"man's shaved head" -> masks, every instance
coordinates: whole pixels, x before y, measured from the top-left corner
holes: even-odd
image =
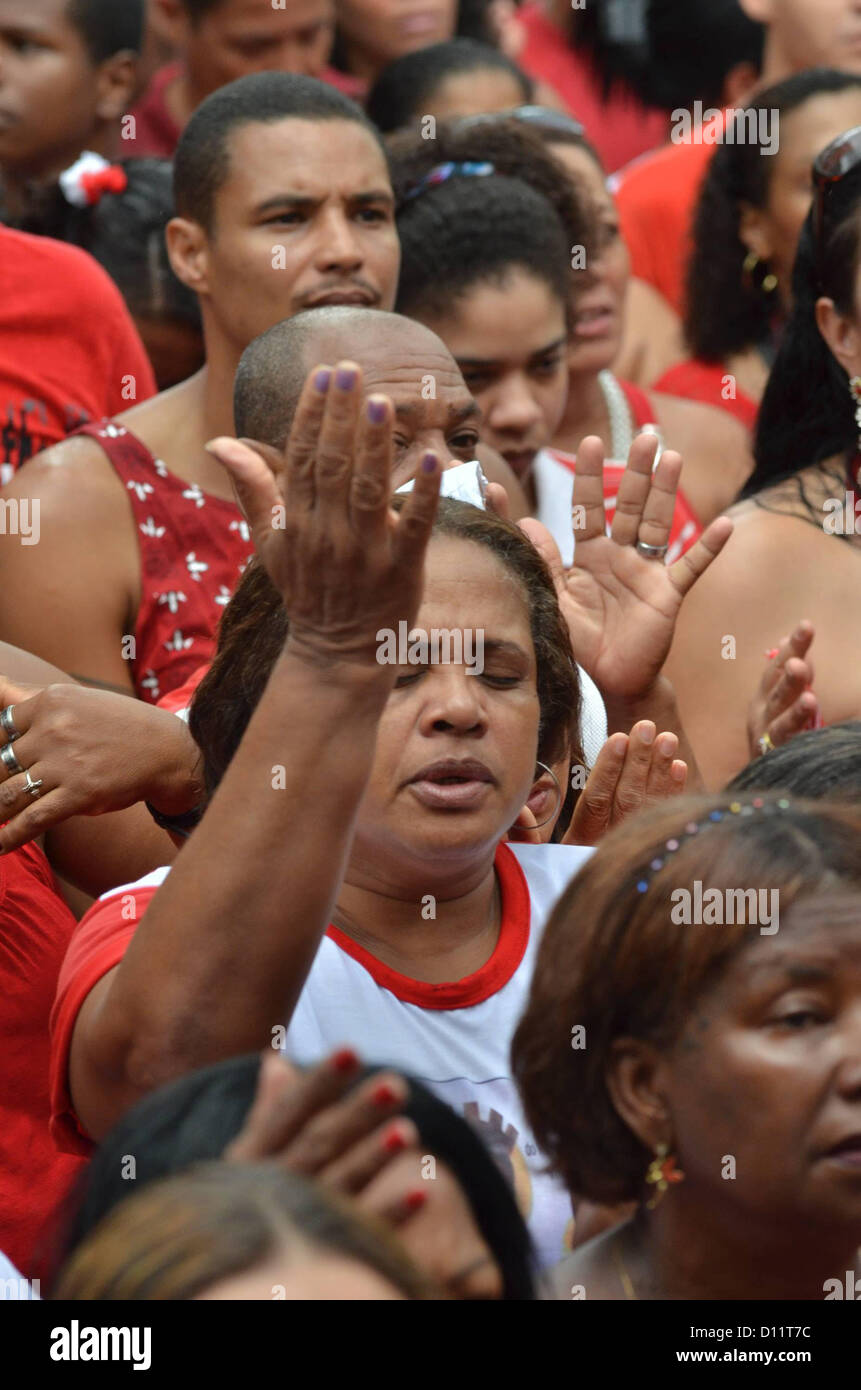
[[[398,314],[352,306],[329,306],[300,313],[278,324],[255,339],[244,351],[235,377],[234,402],[236,433],[282,449],[286,442],[305,380],[314,364],[353,360],[362,368],[365,392],[382,391],[389,395],[394,383],[414,384],[416,397],[420,398],[424,377],[436,377],[441,366],[448,376],[459,381],[464,395],[468,396],[453,358],[437,335],[423,325]]]

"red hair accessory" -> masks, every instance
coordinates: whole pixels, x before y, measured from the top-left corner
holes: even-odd
[[[83,153],[74,164],[60,175],[59,183],[66,200],[75,207],[84,208],[96,205],[105,193],[122,193],[128,186],[127,173],[121,165],[112,165],[100,155],[88,151]]]

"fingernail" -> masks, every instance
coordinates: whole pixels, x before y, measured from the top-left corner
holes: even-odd
[[[638,733],[641,742],[649,747],[654,741],[657,733],[656,726],[648,720],[640,726]]]
[[[383,1141],[382,1147],[386,1153],[393,1154],[403,1151],[408,1145],[408,1140],[400,1127],[393,1127],[387,1133]]]
[[[371,1100],[373,1104],[379,1108],[388,1108],[398,1102],[399,1098],[391,1086],[386,1083],[382,1083],[371,1093]]]
[[[773,660],[778,653],[779,649],[778,647],[774,647],[767,650],[764,655],[767,660]]]
[[[377,398],[370,398],[367,403],[367,416],[370,422],[377,425],[384,421],[386,413],[386,404],[384,400]]]
[[[429,474],[435,472],[437,465],[437,456],[433,453],[429,452],[423,456],[421,465],[422,471]]]
[[[332,1057],[331,1062],[333,1069],[340,1073],[348,1073],[356,1069],[359,1065],[359,1061],[355,1052],[349,1048],[344,1048],[337,1051]]]
[[[357,373],[355,368],[349,367],[339,367],[335,378],[338,389],[346,391],[351,389],[355,386],[357,378]]]
[[[427,1193],[419,1189],[415,1189],[405,1195],[404,1202],[405,1207],[410,1211],[416,1211],[425,1205],[427,1198]]]
[[[671,735],[664,735],[658,740],[657,747],[659,752],[665,756],[670,756],[676,751],[677,743],[675,736]]]
[[[323,368],[317,372],[314,378],[314,387],[319,393],[324,394],[327,392],[331,381],[331,371],[327,368]]]

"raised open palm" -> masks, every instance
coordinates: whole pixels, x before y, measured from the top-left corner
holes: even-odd
[[[599,437],[585,437],[578,450],[572,505],[576,541],[573,567],[565,571],[558,549],[546,527],[532,518],[520,525],[541,553],[553,574],[560,606],[567,621],[576,659],[596,682],[605,698],[629,699],[639,697],[652,686],[667,658],[683,597],[721,551],[733,529],[728,517],[715,519],[691,549],[670,567],[637,551],[637,543],[664,549],[668,544],[682,464],[680,454],[665,450],[653,472],[656,442],[653,436],[641,435],[634,439],[619,489],[611,535],[606,535],[603,482],[604,446]]]

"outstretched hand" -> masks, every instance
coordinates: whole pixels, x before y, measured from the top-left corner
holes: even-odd
[[[376,662],[376,631],[415,619],[422,591],[424,554],[435,516],[441,467],[436,455],[428,453],[399,514],[390,507],[393,409],[389,398],[374,394],[363,400],[361,370],[355,363],[343,362],[334,367],[316,366],[306,380],[284,451],[224,437],[214,440],[207,447],[230,473],[251,528],[256,551],[283,600],[290,622],[289,646],[315,661]]]
[[[722,550],[733,529],[728,517],[717,517],[690,550],[671,566],[645,557],[636,550],[637,541],[653,547],[665,547],[669,540],[682,465],[680,454],[665,450],[654,472],[655,437],[643,434],[634,439],[619,489],[611,534],[606,535],[603,482],[604,446],[596,436],[584,438],[578,451],[572,503],[576,542],[573,568],[564,570],[557,546],[544,526],[530,517],[519,524],[549,565],[577,660],[597,684],[606,699],[633,700],[648,692],[659,675],[670,648],[678,615],[684,596]]]
[[[684,792],[688,773],[687,763],[678,757],[679,739],[673,732],[659,733],[653,721],[643,720],[634,725],[629,735],[619,732],[612,735],[602,747],[576,802],[572,818],[560,843],[571,845],[595,845],[609,829],[643,808]],[[554,822],[538,826],[532,813],[526,806],[508,836],[512,840],[538,843],[549,840]]]
[[[757,691],[748,709],[748,740],[751,758],[787,742],[797,733],[816,727],[820,716],[818,700],[813,690],[814,669],[808,653],[814,637],[814,630],[810,622],[802,621],[790,636],[783,639],[776,650],[769,657]]]

